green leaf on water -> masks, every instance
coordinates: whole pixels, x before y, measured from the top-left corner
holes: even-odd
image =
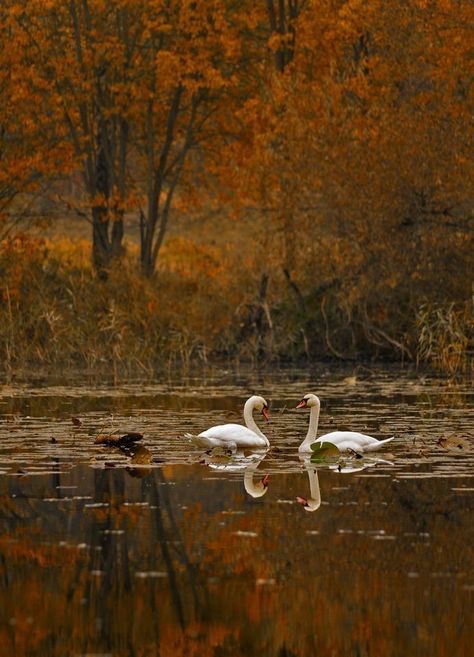
[[[328,441],[323,441],[325,442],[315,442],[310,445],[311,450],[314,451],[320,451],[328,449],[337,449],[336,445]]]
[[[311,456],[311,463],[320,463],[326,461],[332,461],[336,458],[340,458],[340,453],[336,446],[332,443],[328,442],[322,443],[313,443],[311,446],[312,453]]]

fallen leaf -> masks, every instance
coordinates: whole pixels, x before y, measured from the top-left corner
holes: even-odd
[[[133,454],[131,459],[131,463],[134,464],[146,465],[151,463],[152,455],[151,451],[146,448],[140,445]]]
[[[470,447],[470,443],[467,437],[453,433],[445,437],[440,437],[436,443],[445,449],[458,450],[469,450]]]
[[[355,385],[357,382],[357,376],[353,375],[354,376],[350,376],[343,379],[343,383],[344,383],[348,385]]]

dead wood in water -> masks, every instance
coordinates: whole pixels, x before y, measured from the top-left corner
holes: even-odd
[[[125,434],[98,434],[94,442],[96,444],[101,444],[107,446],[126,447],[142,439],[143,438],[143,434],[135,432],[130,432]]]

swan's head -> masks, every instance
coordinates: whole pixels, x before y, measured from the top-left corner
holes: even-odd
[[[321,503],[321,499],[306,498],[298,496],[296,498],[297,502],[302,505],[305,510],[310,512],[315,511],[320,507]]]
[[[310,408],[316,406],[320,404],[319,398],[315,395],[310,393],[304,396],[301,401],[297,404],[296,408]]]
[[[257,412],[261,412],[261,413],[267,422],[269,419],[269,408],[268,404],[264,398],[260,396],[253,396],[246,402],[251,406],[252,410],[256,410]]]
[[[254,483],[250,477],[244,477],[244,486],[246,491],[251,497],[255,498],[262,497],[266,493],[268,489],[268,485],[269,475],[267,474],[258,482]]]

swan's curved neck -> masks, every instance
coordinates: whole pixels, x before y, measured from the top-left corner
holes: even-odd
[[[302,451],[312,443],[316,440],[319,417],[320,411],[320,404],[319,399],[316,404],[311,407],[310,416],[309,426],[307,434],[304,440],[300,446],[300,450]]]
[[[254,403],[253,399],[248,399],[244,406],[244,410],[243,415],[245,423],[247,427],[258,435],[266,440],[265,436],[259,428],[255,421],[253,417]]]

